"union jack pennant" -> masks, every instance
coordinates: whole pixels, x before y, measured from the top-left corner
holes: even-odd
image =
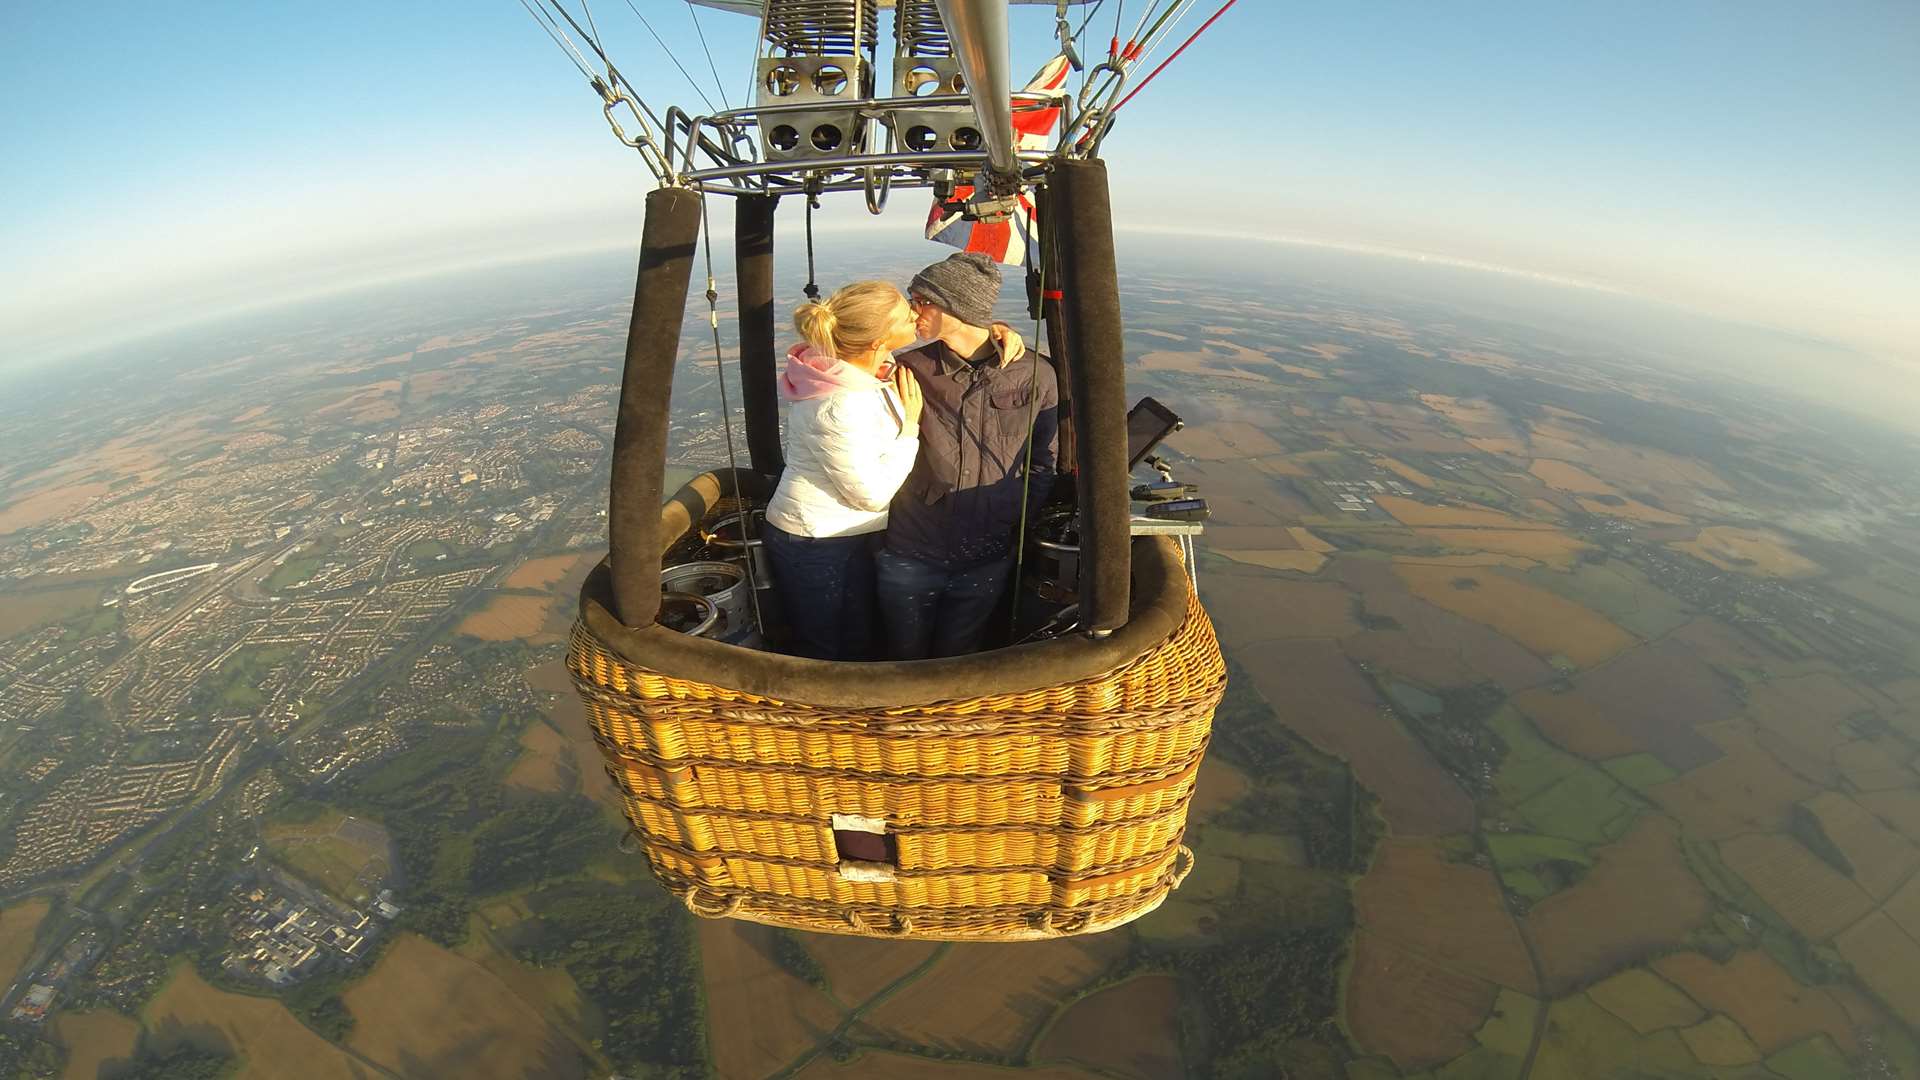
[[[966,220],[959,208],[974,194],[971,184],[958,184],[949,203],[934,202],[925,227],[926,238],[968,251],[983,253],[1003,264],[1023,265],[1030,242],[1035,210],[1032,201],[1024,191],[1017,196],[1015,211],[1007,221],[992,223]],[[1063,110],[1058,106],[1014,112],[1012,116],[1016,150],[1045,149]],[[1061,53],[1045,64],[1037,75],[1024,88],[1024,92],[1044,94],[1056,99],[1064,98],[1071,66],[1067,57]]]

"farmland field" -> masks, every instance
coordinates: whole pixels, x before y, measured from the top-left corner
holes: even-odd
[[[1721,526],[1704,527],[1694,541],[1676,543],[1671,546],[1722,569],[1766,577],[1795,578],[1817,574],[1822,570],[1817,564],[1803,557],[1788,543],[1769,531]]]
[[[839,1023],[841,1013],[828,998],[779,965],[774,959],[771,928],[750,923],[701,919],[697,928],[706,993],[710,1049],[716,1074],[726,1079],[770,1076],[812,1046]]]
[[[546,590],[563,580],[579,561],[592,556],[570,555],[556,555],[529,560],[514,570],[503,583],[502,588],[513,589]]]
[[[144,1025],[162,1054],[185,1043],[242,1059],[242,1074],[261,1080],[369,1080],[378,1074],[307,1028],[277,1000],[222,991],[207,984],[188,964],[180,961],[163,989],[143,1011]]]
[[[867,1015],[862,1022],[881,1032],[916,1044],[957,1049],[975,1048],[1002,1055],[1014,1053],[1045,1022],[1057,1006],[1118,960],[1127,943],[1115,934],[1017,943],[959,943],[929,972]]]
[[[1179,1080],[1188,1074],[1181,1064],[1176,1018],[1179,995],[1179,981],[1169,975],[1146,975],[1100,990],[1073,1004],[1053,1023],[1034,1051],[1036,1061],[1064,1059],[1082,1062],[1142,1080]]]
[[[1528,993],[1536,992],[1534,977],[1515,928],[1500,900],[1497,885],[1490,873],[1470,864],[1449,862],[1431,845],[1395,841],[1382,844],[1372,868],[1355,886],[1356,916],[1369,933],[1462,973]]]
[[[1526,917],[1553,992],[1562,994],[1636,962],[1684,936],[1710,913],[1709,897],[1681,857],[1675,828],[1659,819],[1645,818],[1622,842],[1595,850],[1595,867],[1580,883],[1537,904]]]
[[[1579,667],[1591,667],[1633,645],[1635,640],[1623,630],[1583,606],[1494,570],[1484,569],[1396,564],[1395,570],[1417,597],[1454,613],[1489,626],[1543,656],[1564,655]]]
[[[99,584],[75,584],[24,591],[11,591],[0,595],[0,640],[44,624],[65,620],[97,610],[103,593]]]
[[[1644,968],[1631,968],[1589,987],[1588,995],[1596,1002],[1643,1034],[1666,1028],[1684,1027],[1699,1022],[1705,1015],[1698,1004],[1671,984]]]
[[[1851,1053],[1859,1050],[1854,1025],[1846,1010],[1822,989],[1799,985],[1786,970],[1763,951],[1740,951],[1725,965],[1696,952],[1680,952],[1653,961],[1652,969],[1685,992],[1703,1008],[1732,1017],[1764,1052],[1774,1052],[1813,1034],[1825,1034]]]
[[[822,965],[834,997],[845,1006],[857,1007],[890,984],[910,972],[936,950],[938,943],[892,941],[844,935],[810,934],[802,937],[806,950]]]
[[[571,747],[565,737],[549,724],[537,722],[529,725],[519,740],[523,750],[506,779],[508,786],[543,792],[558,792],[570,790],[576,783],[578,770]]]
[[[1897,1015],[1907,1024],[1920,1027],[1920,944],[1884,914],[1875,912],[1840,934],[1835,942],[1842,955],[1866,984]]]
[[[118,1013],[103,1009],[83,1012],[63,1012],[52,1021],[53,1035],[68,1053],[61,1080],[95,1080],[99,1077],[113,1077],[117,1071],[113,1063],[124,1064],[133,1056],[141,1029],[138,1023]]]
[[[50,909],[50,903],[42,899],[24,901],[0,910],[0,987],[11,985],[20,967],[31,955],[37,929]]]
[[[1346,1024],[1360,1048],[1387,1056],[1403,1069],[1417,1069],[1448,1060],[1473,1048],[1471,1034],[1495,1005],[1497,986],[1489,981],[1440,966],[1415,949],[1363,929],[1356,934],[1346,1002]]]
[[[1866,914],[1873,906],[1873,899],[1856,884],[1794,840],[1781,834],[1746,835],[1720,842],[1722,860],[1795,929],[1813,941],[1823,941]]]
[[[459,632],[487,641],[508,641],[531,637],[540,631],[555,598],[507,594],[495,595],[484,609],[469,616],[459,624]]]
[[[428,1078],[486,1071],[504,1075],[582,1076],[585,1066],[577,1050],[561,1034],[534,1014],[499,978],[476,963],[410,933],[395,940],[370,974],[347,990],[343,1000],[355,1019],[348,1046],[367,1057],[406,1076]]]

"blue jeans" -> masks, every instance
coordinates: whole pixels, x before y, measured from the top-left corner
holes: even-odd
[[[791,534],[767,522],[764,531],[764,542],[774,577],[773,586],[779,598],[791,636],[790,651],[796,655],[834,661],[863,661],[875,659],[874,634],[875,574],[872,552],[882,532],[842,537],[815,538]]]
[[[979,651],[1012,567],[1012,557],[960,571],[950,571],[882,548],[875,556],[879,589],[879,605],[885,633],[885,647],[890,660],[909,660],[962,655]]]

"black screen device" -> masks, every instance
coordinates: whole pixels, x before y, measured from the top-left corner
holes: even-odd
[[[1143,513],[1145,517],[1161,520],[1188,521],[1204,521],[1210,517],[1210,509],[1205,499],[1173,499],[1150,504],[1144,508]]]
[[[1166,436],[1182,428],[1185,424],[1177,415],[1152,397],[1145,397],[1133,406],[1127,415],[1128,449],[1128,470],[1136,468],[1154,451]]]

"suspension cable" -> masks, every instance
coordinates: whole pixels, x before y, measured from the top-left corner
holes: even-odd
[[[1110,110],[1109,115],[1116,112],[1148,85],[1162,71],[1176,60],[1190,45],[1229,9],[1235,4],[1238,0],[1226,0],[1222,7],[1218,10],[1190,36],[1169,56],[1156,67],[1138,84]]]
[[[718,327],[717,304],[718,297],[711,247],[711,230],[706,197],[701,196],[702,237],[706,269],[706,298],[709,305],[709,320],[715,354],[715,368],[721,401],[723,424],[730,478],[733,485],[733,497],[739,513],[742,546],[756,629],[764,645],[766,633],[758,592],[752,543],[752,509],[741,494],[733,428],[733,420],[726,385],[724,359]]]
[[[626,0],[627,5],[660,46],[670,60],[687,81],[689,85],[701,99],[710,113],[716,111],[711,101],[664,40],[632,0]]]
[[[1035,185],[1035,213],[1030,216],[1027,243],[1028,264],[1037,269],[1039,301],[1034,310],[1034,334],[1028,390],[1028,411],[1026,441],[1022,471],[1021,506],[1015,551],[1016,560],[1012,578],[1013,599],[1009,630],[1009,641],[1014,640],[1018,634],[1020,601],[1025,550],[1028,538],[1030,490],[1037,404],[1037,381],[1040,364],[1039,346],[1046,307],[1046,265],[1037,242],[1037,229],[1042,227],[1037,214],[1039,185]],[[1054,470],[1058,474],[1057,456]]]
[[[708,63],[710,71],[714,77],[717,91],[720,95],[722,104],[726,109],[731,110],[730,102],[725,94],[724,85],[719,75],[706,38],[703,27],[691,0],[686,0],[686,6],[697,33]]]
[[[584,57],[553,21],[543,7],[537,9],[527,0],[519,0],[523,8],[534,18],[536,22],[563,51],[586,78],[591,82],[597,77],[587,64]]]

